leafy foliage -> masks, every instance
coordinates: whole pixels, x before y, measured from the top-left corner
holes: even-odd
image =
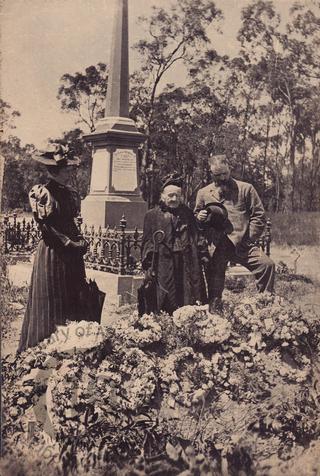
[[[64,74],[60,80],[61,84],[59,88],[57,97],[60,101],[62,110],[75,113],[78,118],[78,122],[85,124],[92,133],[95,129],[95,122],[99,117],[103,117],[107,86],[107,66],[103,63],[98,63],[98,66],[90,66],[85,69],[85,73],[77,72],[73,74],[68,73]]]
[[[135,83],[132,93],[132,108],[131,115],[138,120],[147,136],[141,164],[141,187],[145,198],[151,206],[157,200],[156,179],[153,172],[155,148],[153,138],[154,132],[160,138],[157,122],[159,122],[157,94],[160,83],[167,71],[173,67],[176,63],[181,62],[187,65],[193,63],[193,59],[205,46],[209,41],[207,30],[209,26],[221,19],[221,12],[212,0],[202,0],[195,5],[191,0],[180,0],[175,2],[166,10],[161,7],[154,7],[150,18],[141,17],[140,22],[145,31],[145,38],[139,41],[133,48],[140,54],[141,71],[133,76]],[[177,166],[174,161],[171,166]],[[143,89],[143,94],[141,94],[141,85]],[[175,156],[171,153],[170,158]],[[157,163],[158,168],[161,163]]]
[[[18,138],[14,136],[9,136],[7,140],[1,141],[0,146],[1,153],[5,158],[5,163],[2,204],[4,209],[15,209],[19,208],[24,210],[28,209],[28,192],[35,183],[40,183],[46,181],[46,174],[44,168],[37,164],[32,159],[32,155],[36,148],[32,145],[23,146]]]
[[[155,15],[149,18],[151,41],[141,40],[137,47],[147,61],[144,75],[134,74],[132,113],[148,137],[144,159],[143,191],[150,205],[156,200],[157,177],[162,169],[179,169],[186,175],[186,199],[192,202],[197,188],[207,181],[206,162],[209,154],[225,152],[233,165],[235,177],[253,182],[269,210],[284,211],[305,209],[314,210],[319,180],[317,135],[319,131],[318,111],[319,107],[319,63],[318,59],[319,29],[319,7],[316,3],[311,7],[300,5],[292,7],[285,33],[281,25],[281,19],[271,1],[256,0],[242,10],[242,22],[238,35],[240,50],[238,56],[231,58],[220,55],[211,48],[207,38],[198,31],[200,43],[205,38],[207,48],[198,49],[192,61],[187,61],[189,57],[186,48],[184,60],[189,71],[189,83],[182,88],[171,84],[159,94],[154,93],[158,89],[157,75],[170,57],[168,50],[171,44],[170,27],[164,42],[157,29],[153,32]],[[166,25],[168,15],[163,11],[156,25]],[[184,18],[180,12],[175,20],[182,26]]]
[[[10,110],[12,109],[10,105],[2,99],[0,99],[0,128],[1,134],[6,134],[8,130],[16,128],[15,127],[14,122],[15,118],[20,116],[19,112],[15,110]]]

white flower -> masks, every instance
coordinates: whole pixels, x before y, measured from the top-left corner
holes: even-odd
[[[22,397],[21,397],[17,400],[17,404],[20,405],[25,405],[27,402],[26,398]]]
[[[18,416],[19,412],[18,412],[17,408],[13,407],[14,408],[10,408],[9,413],[11,417],[15,417]]]

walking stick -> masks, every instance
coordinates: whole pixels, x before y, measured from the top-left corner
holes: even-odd
[[[155,264],[156,253],[158,253],[160,243],[163,241],[165,234],[162,230],[158,230],[153,233],[152,237],[153,245],[152,258],[149,277],[148,282],[146,278],[143,283],[138,290],[138,312],[140,317],[145,313],[155,312],[157,306],[156,301],[156,295],[155,286],[157,285],[156,270],[156,262]]]
[[[155,257],[159,250],[159,246],[162,241],[163,241],[165,233],[161,230],[158,230],[153,233],[153,250],[151,266],[151,274],[152,278],[156,278],[155,263]]]

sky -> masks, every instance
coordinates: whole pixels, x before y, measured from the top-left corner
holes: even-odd
[[[65,131],[75,127],[75,116],[61,111],[57,95],[59,80],[64,73],[74,73],[99,62],[109,62],[110,47],[114,4],[115,0],[0,0],[1,8],[1,49],[2,53],[1,70],[1,98],[22,114],[15,120],[16,129],[11,132],[20,138],[23,144],[32,143],[37,147],[44,147],[49,137],[59,137]],[[248,4],[249,0],[216,0],[216,5],[223,10],[225,18],[221,25],[222,35],[212,31],[210,34],[213,45],[219,53],[232,55],[237,53],[238,47],[236,35],[240,25],[241,9]],[[137,20],[140,15],[148,15],[153,4],[165,7],[175,0],[129,0],[129,47],[138,41],[141,31]],[[183,79],[183,68],[178,67],[164,79],[165,83],[174,81],[177,85]],[[286,16],[289,8],[294,2],[290,0],[275,0],[277,11]],[[137,58],[130,51],[130,73],[138,67]]]

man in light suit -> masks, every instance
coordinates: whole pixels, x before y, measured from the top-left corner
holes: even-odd
[[[244,266],[254,274],[259,292],[267,291],[273,292],[274,286],[275,266],[273,262],[255,243],[261,236],[264,230],[266,220],[263,205],[255,189],[251,184],[233,179],[230,174],[230,169],[225,155],[210,157],[209,161],[213,182],[199,190],[196,198],[195,215],[199,224],[204,230],[207,236],[210,257],[206,272],[208,285],[209,303],[209,312],[221,308],[221,299],[224,287],[226,269],[228,261],[239,263]],[[205,227],[205,223],[208,223],[208,215],[210,207],[214,209],[221,208],[227,212],[224,224],[216,227],[213,225]]]

